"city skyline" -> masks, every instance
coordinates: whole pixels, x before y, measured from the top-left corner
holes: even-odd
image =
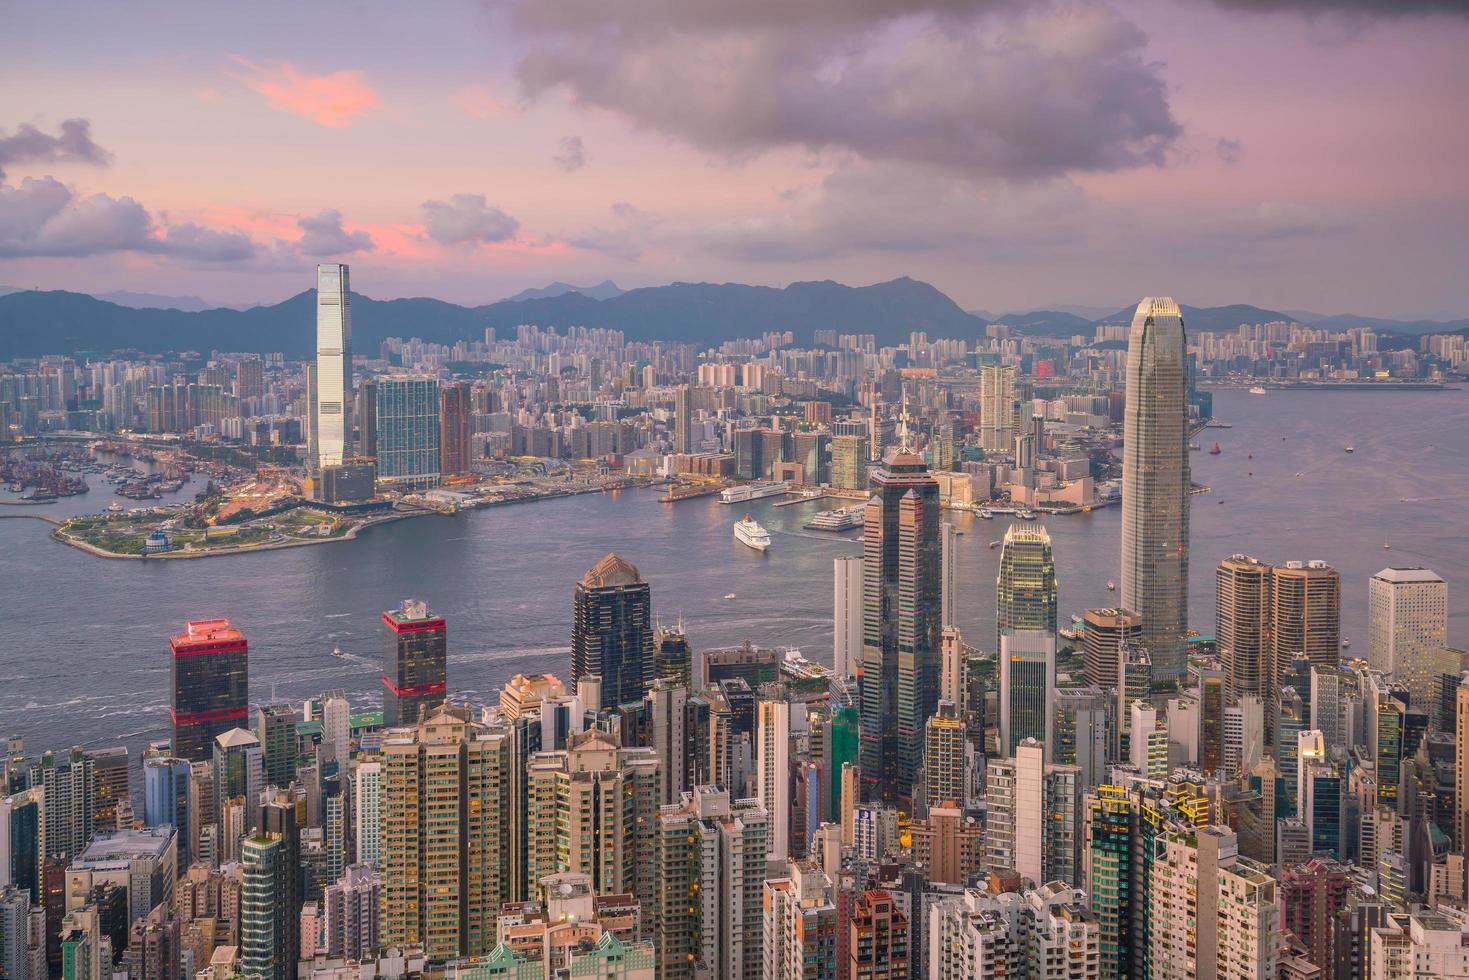
[[[10,30],[26,42],[3,73],[6,193],[35,206],[0,239],[0,284],[201,295],[217,303],[273,302],[294,293],[301,273],[322,257],[350,261],[372,275],[374,297],[429,295],[478,304],[557,279],[584,285],[610,278],[625,287],[676,281],[877,281],[901,272],[934,282],[969,308],[1030,309],[1064,303],[1113,306],[1165,283],[1196,301],[1391,316],[1469,316],[1469,300],[1450,276],[1466,201],[1456,165],[1465,148],[1451,119],[1467,84],[1453,67],[1469,26],[1454,4],[1158,2],[1028,10],[1016,4],[923,4],[906,21],[892,5],[785,25],[763,8],[720,19],[689,15],[661,24],[643,3],[579,24],[559,4],[454,4],[424,18],[376,5],[351,22],[352,44],[327,50],[307,41],[338,25],[331,9],[259,8],[251,18],[199,11],[156,33],[116,6],[93,11],[96,35],[57,49],[58,15],[44,6],[18,11]],[[901,85],[914,130],[885,102],[869,130],[833,125],[870,96],[862,72],[840,73],[841,52],[852,52],[883,84]],[[681,50],[714,51],[743,44],[753,60],[732,104]],[[1015,126],[983,93],[1053,68],[1059,89],[1028,91],[1014,110],[1035,125]],[[639,58],[674,81],[681,98],[665,100],[630,71]],[[604,30],[625,38],[593,60],[576,56]],[[1272,71],[1242,77],[1233,53],[1248,48]],[[92,256],[92,282],[75,283],[67,257]],[[126,100],[97,99],[98,73]],[[910,58],[933,65],[931,73],[903,76]],[[1126,256],[1104,246],[1120,235],[1132,244]],[[415,45],[433,47],[434,60],[405,56]],[[1345,264],[1370,275],[1330,275]]]

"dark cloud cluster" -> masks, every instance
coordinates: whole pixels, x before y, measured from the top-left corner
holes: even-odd
[[[4,177],[6,167],[16,164],[75,162],[103,165],[110,161],[112,155],[96,143],[91,137],[89,121],[83,119],[63,120],[56,135],[46,133],[30,124],[21,124],[14,133],[8,135],[0,129],[0,178]]]
[[[348,232],[343,228],[341,212],[335,209],[327,209],[314,216],[305,216],[298,218],[297,223],[303,234],[296,244],[297,250],[303,255],[315,257],[333,256],[372,251],[376,246],[370,235],[364,231]]]
[[[1380,17],[1432,14],[1452,14],[1469,16],[1469,0],[1211,0],[1219,7],[1258,12],[1290,12],[1310,14],[1353,14]]]
[[[432,200],[422,203],[421,208],[428,236],[439,244],[454,245],[502,242],[513,239],[519,230],[519,222],[499,208],[488,205],[482,194],[455,194],[447,201]]]
[[[81,257],[117,251],[135,251],[201,261],[236,261],[255,257],[259,247],[241,232],[212,230],[192,223],[171,224],[160,233],[147,209],[133,198],[96,194],[79,198],[54,177],[26,178],[17,186],[0,185],[0,257]]]
[[[560,169],[569,173],[580,169],[586,165],[586,159],[585,146],[580,136],[570,136],[562,139],[557,153],[553,156],[553,160]]]
[[[712,0],[634,0],[616,5],[579,0],[505,0],[528,47],[518,69],[522,84],[531,97],[564,87],[578,104],[617,112],[639,125],[667,133],[711,152],[738,157],[787,146],[851,152],[872,161],[890,160],[935,165],[976,177],[1048,178],[1063,173],[1162,164],[1181,136],[1160,66],[1145,59],[1146,36],[1136,25],[1106,6],[1033,4],[1010,0],[809,0],[795,3],[766,0],[734,4]]]

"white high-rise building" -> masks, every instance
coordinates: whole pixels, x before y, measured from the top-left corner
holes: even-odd
[[[1386,568],[1375,574],[1369,581],[1368,659],[1372,667],[1391,676],[1408,687],[1415,705],[1428,705],[1438,697],[1438,679],[1433,672],[1437,658],[1433,656],[1446,645],[1447,585],[1443,578],[1431,570],[1420,568]]]
[[[1142,644],[1151,652],[1154,682],[1175,681],[1184,675],[1187,663],[1189,507],[1190,470],[1187,431],[1188,416],[1184,325],[1178,304],[1168,297],[1149,297],[1139,303],[1132,325],[1128,344],[1126,404],[1124,417],[1121,606],[1142,616]]]
[[[780,699],[758,701],[756,724],[757,750],[756,767],[756,795],[765,809],[768,819],[769,862],[786,861],[790,850],[791,781],[789,748],[791,723],[791,703]]]
[[[927,935],[920,940],[915,955],[927,955],[928,975],[932,980],[960,980],[1002,976],[1012,980],[1091,980],[1100,976],[1099,923],[1087,907],[1084,893],[1057,881],[1024,892],[992,894],[977,888],[966,889],[963,894],[936,902],[928,913]]]
[[[350,705],[344,693],[338,690],[328,694],[322,702],[322,741],[331,743],[335,750],[335,758],[339,765],[344,765],[350,756],[351,738],[351,714]]]
[[[863,615],[863,555],[839,556],[834,559],[834,599],[835,625],[833,662],[835,671],[842,676],[854,676],[861,664],[863,645],[862,627]]]
[[[1189,831],[1172,831],[1159,840],[1159,857],[1154,865],[1146,903],[1151,929],[1149,949],[1145,952],[1152,976],[1162,980],[1191,980],[1196,977],[1217,977],[1221,980],[1275,980],[1279,951],[1279,912],[1275,880],[1258,863],[1238,856],[1237,835],[1227,827],[1212,826]]]
[[[1011,450],[1014,432],[1015,372],[1014,366],[986,365],[981,369],[980,418],[981,448],[987,452],[1005,452]]]
[[[1047,764],[1045,749],[1038,741],[1028,740],[1017,746],[1014,758],[990,760],[987,766],[986,789],[987,819],[985,841],[985,866],[992,870],[1013,870],[1036,884],[1059,880],[1073,885],[1078,883],[1081,806],[1081,772],[1077,765]]]
[[[375,869],[380,866],[381,849],[380,843],[381,799],[382,778],[380,761],[360,762],[355,769],[355,790],[353,794],[354,818],[357,860],[361,863],[370,865]]]
[[[957,596],[956,569],[957,569],[958,531],[954,524],[946,522],[941,525],[941,622],[943,628],[953,627],[955,623]]]
[[[311,427],[316,454],[315,464],[319,468],[339,464],[352,455],[352,357],[349,270],[346,264],[325,263],[317,266],[317,340]]]

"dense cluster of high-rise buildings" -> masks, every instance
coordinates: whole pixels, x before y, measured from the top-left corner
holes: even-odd
[[[666,440],[674,465],[866,490],[860,554],[834,561],[832,669],[751,644],[709,649],[692,633],[660,627],[651,586],[633,562],[611,553],[566,586],[569,653],[556,669],[516,676],[481,704],[460,697],[459,635],[420,598],[382,613],[381,711],[328,690],[300,705],[251,701],[247,622],[194,621],[169,640],[171,733],[133,759],[119,746],[29,756],[19,737],[8,744],[0,803],[0,977],[174,978],[559,977],[779,980],[1178,978],[1384,980],[1469,977],[1469,676],[1447,637],[1447,584],[1427,568],[1386,567],[1367,583],[1369,636],[1358,660],[1341,634],[1342,577],[1325,562],[1232,555],[1217,564],[1214,635],[1189,629],[1189,442],[1197,416],[1181,308],[1167,297],[1141,302],[1115,370],[1126,399],[1044,391],[1035,354],[998,337],[985,361],[961,343],[914,336],[901,363],[884,364],[869,338],[830,335],[825,353],[788,351],[781,335],[737,343],[696,363],[669,349],[621,379],[621,391],[673,406],[656,424],[605,429],[610,440]],[[378,480],[423,486],[474,463],[491,444],[482,422],[520,382],[458,384],[433,373],[435,351],[398,344],[391,353],[415,371],[354,380],[346,267],[321,267],[309,437],[318,476],[371,459]],[[960,476],[1024,496],[1064,483],[1069,448],[1093,411],[1123,425],[1121,539],[1118,605],[1063,620],[1054,542],[1041,523],[1017,515],[1003,535],[993,595],[960,592],[944,509],[961,505]],[[571,379],[621,338],[521,329],[517,353]],[[816,362],[850,376],[852,400],[806,397],[800,417],[765,411]],[[982,603],[994,609],[994,634],[964,636],[953,609]],[[508,436],[532,420],[522,404]]]

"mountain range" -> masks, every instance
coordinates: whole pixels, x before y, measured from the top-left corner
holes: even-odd
[[[466,307],[430,298],[379,300],[353,293],[354,346],[361,355],[373,356],[386,336],[413,337],[440,343],[483,338],[485,329],[493,327],[503,336],[519,325],[600,327],[621,330],[632,341],[685,341],[704,346],[773,331],[793,331],[798,343],[811,343],[815,329],[874,334],[880,345],[904,344],[916,330],[934,337],[970,337],[981,333],[988,322],[1004,322],[1024,334],[1054,336],[1091,335],[1097,323],[1130,323],[1131,308],[1093,319],[1065,310],[1043,310],[982,317],[965,311],[933,286],[907,277],[857,288],[830,281],[800,282],[781,288],[738,284],[680,283],[623,291],[609,281],[588,288],[559,283],[483,306]],[[272,305],[194,310],[132,305],[145,300],[181,301],[195,298],[126,293],[127,305],[80,293],[27,290],[0,295],[0,360],[82,351],[280,351],[293,358],[308,357],[314,342],[314,292],[309,290]],[[1185,322],[1194,330],[1229,330],[1239,324],[1302,319],[1282,312],[1240,304],[1210,308],[1183,307]],[[1397,333],[1469,331],[1469,322],[1399,321],[1343,315],[1323,318],[1318,324],[1340,328],[1359,324]]]

